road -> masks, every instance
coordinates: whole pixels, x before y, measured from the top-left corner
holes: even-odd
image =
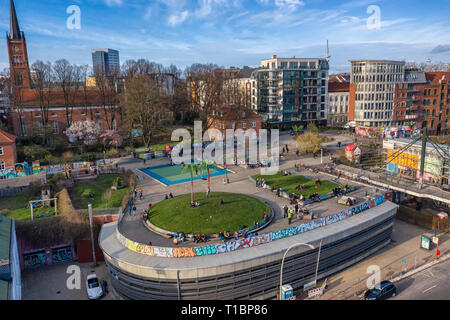
[[[395,300],[450,300],[450,260],[447,260],[412,276],[396,283],[397,291],[397,296],[390,299]]]

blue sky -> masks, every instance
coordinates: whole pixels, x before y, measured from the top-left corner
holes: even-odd
[[[30,61],[42,60],[49,61],[65,58],[71,62],[92,64],[91,50],[95,48],[110,48],[119,50],[122,64],[126,59],[144,58],[166,65],[174,64],[181,68],[194,63],[215,63],[221,66],[258,66],[261,60],[275,54],[285,57],[324,57],[327,38],[330,42],[331,68],[333,72],[349,71],[348,59],[391,59],[422,62],[429,58],[434,62],[450,62],[450,0],[433,0],[432,4],[421,0],[351,0],[347,1],[341,0],[15,0],[20,27],[26,34]],[[66,10],[70,5],[78,5],[81,10],[81,30],[69,30],[66,26],[67,15]],[[381,15],[381,29],[371,29],[367,27],[369,5],[379,6]],[[9,31],[9,0],[0,0],[0,30]],[[0,70],[8,66],[7,52],[4,37],[0,37]]]

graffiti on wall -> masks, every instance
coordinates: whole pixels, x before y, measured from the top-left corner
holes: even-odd
[[[130,250],[137,253],[152,256],[168,258],[185,258],[201,256],[214,255],[257,246],[290,237],[336,223],[352,216],[357,215],[365,211],[375,207],[385,202],[385,196],[381,196],[375,199],[367,201],[360,205],[333,215],[318,219],[305,224],[252,237],[235,241],[231,241],[219,244],[193,248],[174,248],[154,247],[147,245],[137,243],[126,238],[116,228],[116,237],[121,244]]]

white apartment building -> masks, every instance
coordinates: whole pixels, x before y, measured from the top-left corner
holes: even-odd
[[[334,127],[341,127],[345,126],[348,122],[349,103],[350,91],[349,93],[350,83],[348,82],[329,82],[328,97],[329,101],[328,108],[328,125]]]
[[[263,117],[263,121],[270,126],[276,126],[282,128],[287,128],[296,123],[300,123],[317,122],[322,125],[327,125],[328,101],[328,80],[329,64],[327,60],[323,58],[314,58],[310,59],[300,58],[279,58],[275,55],[270,59],[262,60],[260,68],[254,71],[251,76],[252,94],[252,109]]]
[[[394,120],[393,115],[395,95],[395,89],[397,84],[403,82],[405,74],[405,62],[399,61],[377,60],[351,60],[351,85],[354,89],[354,100],[350,98],[350,112],[353,112],[349,118],[355,121],[357,126],[362,127],[378,127],[391,126]]]

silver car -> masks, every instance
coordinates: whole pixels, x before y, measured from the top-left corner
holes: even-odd
[[[87,276],[86,285],[87,290],[88,298],[92,300],[100,299],[103,295],[103,290],[101,285],[96,274],[91,274]]]

